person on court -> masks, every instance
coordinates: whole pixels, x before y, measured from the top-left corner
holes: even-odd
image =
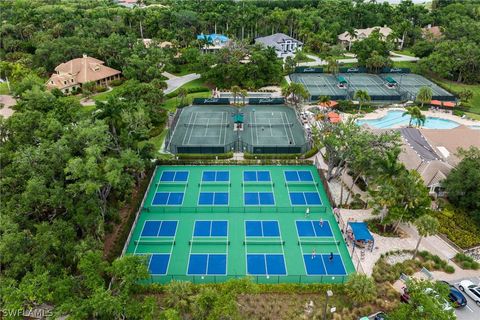
[[[323,227],[323,218],[320,218],[320,222],[319,220],[320,227]]]
[[[308,218],[310,214],[310,208],[308,207],[307,206],[305,214],[305,218]]]
[[[314,248],[313,247],[311,259],[313,260],[316,256],[316,249]]]
[[[329,257],[329,261],[332,262],[333,262],[334,257],[333,252],[331,252]]]

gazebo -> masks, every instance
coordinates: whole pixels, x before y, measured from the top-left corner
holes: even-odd
[[[374,244],[374,239],[367,226],[365,222],[349,222],[348,225],[351,229],[353,235],[353,239],[355,246],[364,247],[365,247],[369,244],[371,244],[371,251],[373,250]]]

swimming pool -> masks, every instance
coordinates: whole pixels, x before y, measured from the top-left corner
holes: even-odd
[[[384,117],[376,119],[368,120],[363,120],[361,119],[357,120],[357,124],[362,125],[367,124],[373,127],[382,129],[403,127],[408,125],[410,118],[411,117],[407,115],[403,116],[404,111],[399,110],[389,111]],[[427,117],[425,123],[422,127],[429,129],[451,129],[459,126],[459,123],[451,120],[434,117]]]

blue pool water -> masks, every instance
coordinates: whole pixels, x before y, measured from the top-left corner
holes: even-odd
[[[378,119],[366,120],[360,120],[362,119],[357,120],[358,125],[367,124],[373,127],[382,129],[403,127],[408,125],[410,118],[411,117],[407,115],[403,116],[404,111],[397,110],[393,111],[388,111],[384,117]],[[444,119],[433,117],[427,117],[425,123],[422,127],[429,129],[451,129],[459,126],[459,123],[451,120]],[[413,122],[412,125],[416,125]]]

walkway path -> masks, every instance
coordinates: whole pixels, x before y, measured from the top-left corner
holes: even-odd
[[[181,76],[176,76],[172,74],[165,72],[161,74],[168,78],[167,82],[166,80],[167,87],[164,91],[165,94],[167,94],[174,91],[185,84],[189,82],[200,78],[202,76],[199,74],[194,73]]]
[[[14,112],[15,111],[9,107],[16,105],[16,100],[10,95],[0,95],[0,112],[0,116],[7,118],[11,116]],[[1,106],[2,104],[3,106],[2,108]]]

